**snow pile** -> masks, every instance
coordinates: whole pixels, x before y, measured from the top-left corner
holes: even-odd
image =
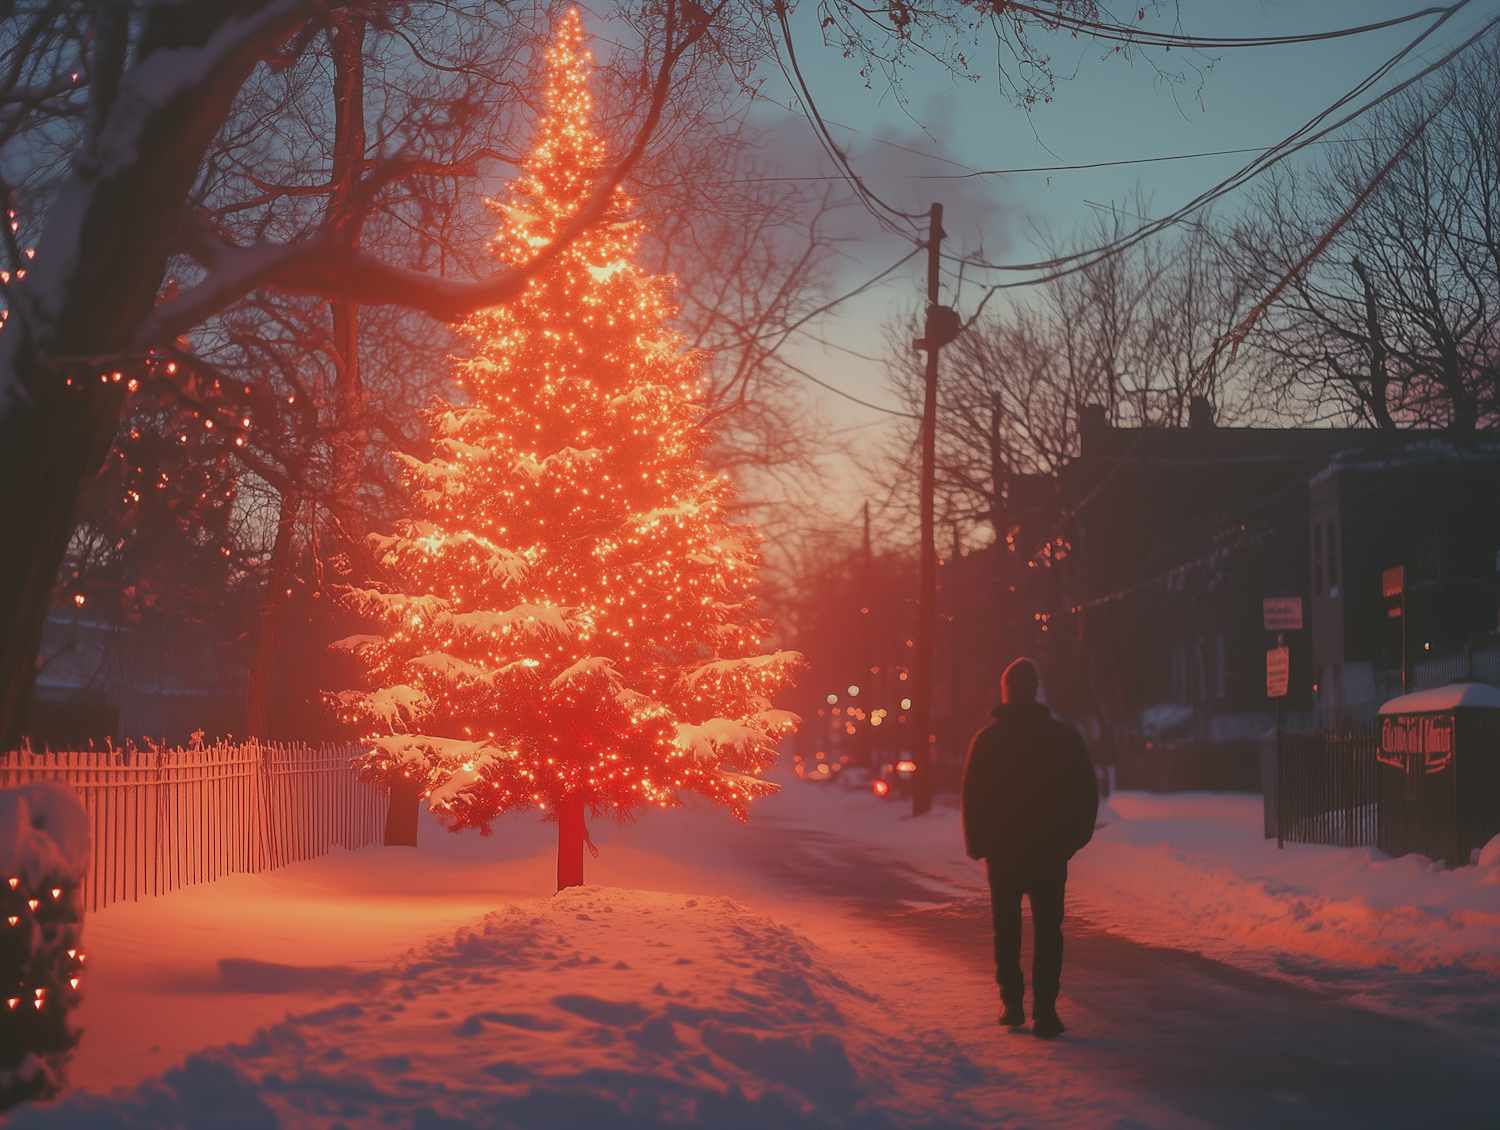
[[[1139,942],[1191,949],[1243,968],[1318,984],[1340,983],[1360,1003],[1432,1019],[1436,1012],[1460,1019],[1480,1006],[1500,1006],[1500,851],[1487,848],[1480,864],[1452,870],[1416,854],[1393,860],[1371,847],[1350,848],[1288,843],[1284,849],[1263,838],[1261,799],[1251,795],[1117,793],[1100,812],[1104,826],[1071,866],[1070,898],[1077,913]],[[1412,987],[1424,985],[1443,1001],[1412,995]]]
[[[1000,1096],[1001,1073],[980,1066],[945,1034],[913,1027],[896,1006],[839,975],[818,946],[732,900],[593,887],[572,889],[552,899],[516,902],[414,950],[384,974],[366,974],[355,991],[326,1008],[262,1029],[246,1042],[188,1057],[183,1066],[113,1097],[82,1094],[13,1115],[11,1127],[185,1125],[401,1125],[817,1127],[990,1126],[996,1111],[1014,1107]]]
[[[1500,835],[1496,835],[1481,849],[1476,861],[1481,868],[1486,868],[1500,864]]]
[[[66,1067],[79,1035],[70,1018],[78,1003],[84,957],[80,953],[84,912],[81,886],[90,864],[89,817],[73,788],[57,781],[42,781],[0,791],[0,877],[8,881],[0,887],[0,981],[7,1007],[0,1011],[0,1111],[27,1099],[50,1098],[66,1084]]]
[[[87,872],[90,859],[89,818],[73,788],[52,780],[0,790],[0,878],[18,879],[28,887],[41,888],[43,881],[81,883]]]

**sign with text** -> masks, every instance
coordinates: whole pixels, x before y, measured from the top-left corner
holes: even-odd
[[[1300,597],[1267,597],[1262,600],[1264,629],[1268,631],[1277,631],[1300,630],[1303,626],[1303,616],[1302,601]]]
[[[1385,598],[1401,597],[1404,589],[1404,568],[1399,566],[1382,572],[1382,593]]]
[[[1453,734],[1454,719],[1451,714],[1413,715],[1381,716],[1380,745],[1376,755],[1378,761],[1414,773],[1420,769],[1428,773],[1441,773],[1453,760],[1454,743]]]
[[[1289,649],[1284,647],[1270,649],[1266,653],[1266,674],[1267,696],[1273,698],[1285,697],[1288,693],[1289,671]]]

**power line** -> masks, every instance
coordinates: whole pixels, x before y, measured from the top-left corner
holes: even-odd
[[[981,176],[1050,173],[1165,162],[1250,153],[1267,153],[1275,146],[1252,147],[1141,158],[1115,160],[1065,165],[976,170],[960,174],[910,174],[907,179],[941,180],[954,179],[965,179]],[[1321,141],[1316,144],[1332,144],[1331,142]]]
[[[1182,222],[1187,216],[1242,185],[1303,148],[1327,136],[1441,68],[1500,25],[1500,17],[1495,17],[1444,57],[1398,85],[1310,136],[1304,136],[1321,122],[1375,84],[1470,0],[1460,0],[1430,27],[1349,92],[1278,145],[1170,215],[1147,224],[1121,239],[1087,250],[1028,264],[994,264],[973,256],[953,257],[952,261],[990,270],[1009,272],[1050,272],[1042,277],[990,285],[974,316],[965,325],[971,324],[995,292],[1046,283],[1087,268],[1124,251],[1168,227]]]
[[[829,391],[847,400],[867,408],[893,416],[915,419],[920,419],[920,416],[904,411],[893,409],[866,401],[846,392],[794,365],[782,358],[780,362],[793,372]]]
[[[895,271],[920,252],[922,248],[917,246],[889,267],[842,295],[808,313],[790,325],[779,330],[773,335],[784,342],[787,337],[815,318],[858,295]],[[774,345],[767,347],[773,351],[779,346]]]
[[[1171,225],[1270,168],[1295,152],[1347,124],[1448,63],[1500,22],[1500,16],[1493,19],[1472,37],[1442,59],[1329,126],[1308,137],[1304,135],[1374,85],[1470,0],[1461,0],[1452,7],[1444,10],[1443,16],[1344,95],[1276,145],[1269,148],[1259,157],[1166,217],[1147,224],[1128,236],[1096,248],[1031,263],[1015,264],[994,264],[973,256],[964,257],[963,261],[979,268],[999,271],[1026,272],[1050,269],[1084,259],[1099,259],[1118,250],[1122,250]]]
[[[1086,268],[1125,251],[1225,195],[1304,148],[1315,143],[1450,62],[1500,22],[1499,16],[1442,59],[1327,127],[1307,137],[1308,132],[1369,89],[1471,1],[1459,0],[1448,7],[1430,7],[1398,18],[1325,33],[1251,39],[1206,38],[1131,31],[1132,41],[1163,45],[1263,46],[1335,39],[1396,26],[1435,15],[1438,19],[1355,87],[1277,145],[1259,151],[1255,160],[1165,218],[1146,224],[1123,238],[1079,252],[1029,263],[997,264],[976,256],[945,256],[946,260],[987,270],[1024,273],[1047,272],[1043,277],[990,285],[968,325],[973,323],[990,299],[1001,290],[1043,284]],[[784,0],[775,0],[791,74],[782,63],[783,73],[799,92],[821,146],[840,169],[839,178],[850,184],[859,200],[884,229],[922,246],[920,236],[894,221],[913,222],[921,217],[889,205],[865,183],[833,138],[799,68]],[[1020,4],[1009,6],[1051,24],[1108,38],[1124,35],[1123,28],[1099,24]],[[1023,170],[989,170],[963,174],[931,174],[911,179],[962,179],[969,176],[1052,170],[1041,167]],[[1196,154],[1087,164],[1075,168],[1103,167],[1190,158]],[[1241,150],[1201,154],[1206,157],[1256,150]],[[1075,166],[1061,166],[1054,171],[1071,171]]]
[[[1333,40],[1390,28],[1430,16],[1453,11],[1453,8],[1431,7],[1406,15],[1378,22],[1330,31],[1286,36],[1228,37],[1210,37],[1158,32],[1125,24],[1105,24],[1055,11],[1050,12],[1020,3],[1008,3],[1006,8],[1035,16],[1046,25],[1084,32],[1093,37],[1136,45],[1197,48],[1240,48],[1288,45]]]
[[[786,74],[786,65],[782,64],[783,75],[795,86],[803,101],[806,115],[814,126],[814,131],[825,151],[842,173],[868,211],[890,232],[911,240],[920,246],[920,240],[914,231],[903,230],[898,221],[905,221],[908,225],[923,218],[922,214],[909,213],[890,205],[864,183],[844,153],[834,141],[801,72],[796,56],[785,0],[775,0],[775,8],[785,44],[787,60],[793,73]]]
[[[1052,173],[1185,160],[1231,155],[1268,152],[1274,146],[1257,146],[1233,149],[1063,165],[970,170],[959,174],[889,174],[889,179],[910,180],[955,180],[986,176]],[[740,178],[715,182],[704,182],[705,185],[720,186],[761,183],[825,183],[847,181],[844,175],[811,175]],[[940,156],[897,146],[914,155],[966,168],[958,162]],[[1310,144],[1340,144],[1332,141],[1321,140]]]

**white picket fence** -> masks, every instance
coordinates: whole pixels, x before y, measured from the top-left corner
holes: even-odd
[[[0,755],[0,788],[47,780],[67,781],[78,793],[91,819],[92,859],[84,893],[85,905],[95,910],[124,899],[137,900],[234,873],[259,872],[323,855],[337,845],[351,849],[383,841],[387,799],[375,787],[358,782],[349,764],[356,747],[252,743],[152,750],[14,751]]]

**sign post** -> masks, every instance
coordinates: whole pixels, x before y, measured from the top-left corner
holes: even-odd
[[[1400,660],[1402,688],[1402,694],[1411,693],[1411,688],[1408,670],[1408,645],[1406,595],[1404,580],[1404,567],[1399,566],[1382,571],[1382,594],[1385,599],[1396,599],[1398,603],[1387,610],[1388,618],[1400,618]]]
[[[1282,698],[1288,693],[1289,673],[1289,649],[1282,645],[1285,636],[1278,634],[1278,647],[1266,651],[1266,662],[1267,696],[1278,700],[1278,709]]]
[[[1264,630],[1277,632],[1276,647],[1266,652],[1266,677],[1267,695],[1276,702],[1275,749],[1276,816],[1278,848],[1284,848],[1285,811],[1282,763],[1283,700],[1288,692],[1290,665],[1290,652],[1285,641],[1285,631],[1299,630],[1303,627],[1302,601],[1299,596],[1262,598]]]

